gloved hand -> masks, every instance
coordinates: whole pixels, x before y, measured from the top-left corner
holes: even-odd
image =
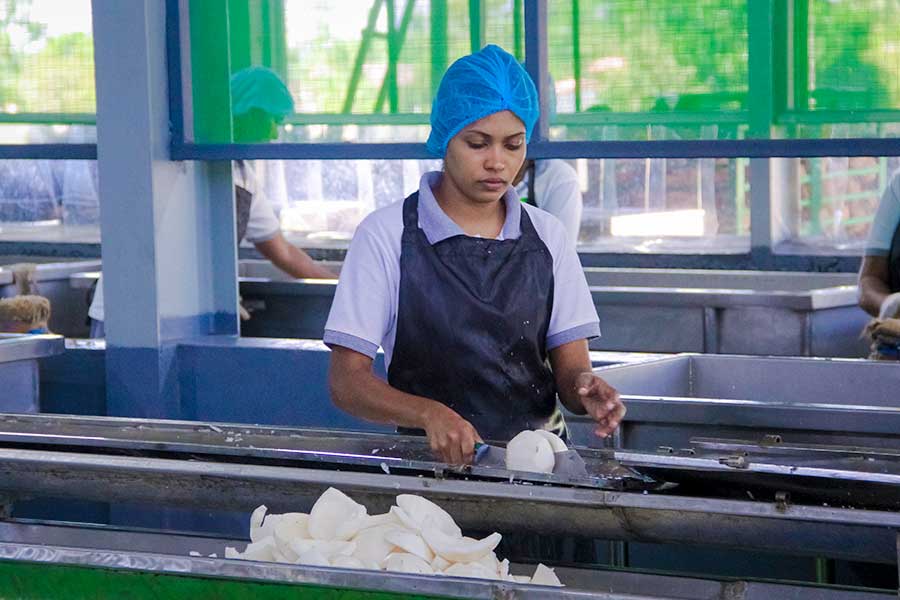
[[[900,317],[900,291],[887,296],[880,306],[879,319],[897,318]]]

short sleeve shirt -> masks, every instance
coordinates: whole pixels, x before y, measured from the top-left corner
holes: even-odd
[[[865,252],[866,256],[888,256],[890,252],[892,241],[900,221],[900,172],[896,172],[891,179],[884,191],[872,225]]]
[[[534,189],[536,206],[557,217],[563,225],[573,247],[577,244],[583,209],[583,200],[578,175],[574,168],[562,159],[547,159],[535,161],[535,178]],[[517,195],[521,198],[528,197],[528,179],[531,175],[527,173],[525,177],[516,188]]]
[[[403,229],[402,214],[403,202],[399,201],[372,213],[359,225],[348,250],[325,329],[324,342],[330,346],[342,346],[374,358],[379,346],[384,350],[386,365],[390,364],[395,340],[399,298],[401,239]],[[506,219],[498,239],[517,239],[520,234],[521,211],[526,210],[538,234],[552,255],[554,275],[553,305],[547,336],[547,349],[551,350],[572,341],[596,337],[600,335],[599,321],[581,264],[562,224],[553,215],[520,202],[514,189],[510,187],[503,198],[507,208]],[[451,237],[464,234],[460,227],[443,212],[432,193],[441,176],[440,172],[429,172],[422,176],[419,188],[419,225],[432,245]]]
[[[244,239],[251,243],[265,242],[275,237],[280,232],[280,220],[267,195],[265,181],[261,180],[260,173],[252,161],[238,161],[234,163],[233,174],[234,185],[246,189],[251,195],[250,212]]]

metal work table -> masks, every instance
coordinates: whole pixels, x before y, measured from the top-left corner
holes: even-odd
[[[591,341],[591,349],[626,352],[697,352],[733,354],[846,357],[865,357],[867,346],[858,336],[869,317],[856,304],[856,278],[855,274],[685,270],[588,268],[584,269],[601,322],[602,337]],[[242,324],[242,334],[251,337],[288,337],[321,339],[337,282],[330,280],[293,280],[265,260],[240,260],[239,269],[241,293],[254,318]],[[96,273],[73,276],[72,286],[89,286]],[[341,263],[326,263],[337,272]]]
[[[36,335],[32,334],[0,334],[0,384],[3,390],[0,394],[0,411],[9,412],[38,413],[39,409],[39,383],[40,379],[38,359],[61,354],[65,351],[65,340],[62,336],[51,334]]]

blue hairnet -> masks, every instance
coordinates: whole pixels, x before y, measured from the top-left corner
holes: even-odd
[[[539,115],[539,108],[536,88],[531,78],[514,57],[496,45],[488,45],[480,51],[458,59],[448,69],[442,79],[432,106],[430,119],[432,128],[426,146],[431,155],[443,158],[450,140],[465,127],[478,120],[500,111],[510,110],[525,124],[527,142]]]
[[[240,116],[255,108],[265,111],[278,120],[282,120],[285,116],[294,112],[294,102],[288,89],[279,76],[273,70],[260,66],[252,66],[241,70],[232,75],[230,80],[232,107],[232,116]]]

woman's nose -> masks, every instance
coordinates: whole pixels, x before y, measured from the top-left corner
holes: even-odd
[[[505,158],[501,149],[497,147],[492,146],[488,154],[485,165],[487,169],[498,171],[502,170],[506,167]]]

